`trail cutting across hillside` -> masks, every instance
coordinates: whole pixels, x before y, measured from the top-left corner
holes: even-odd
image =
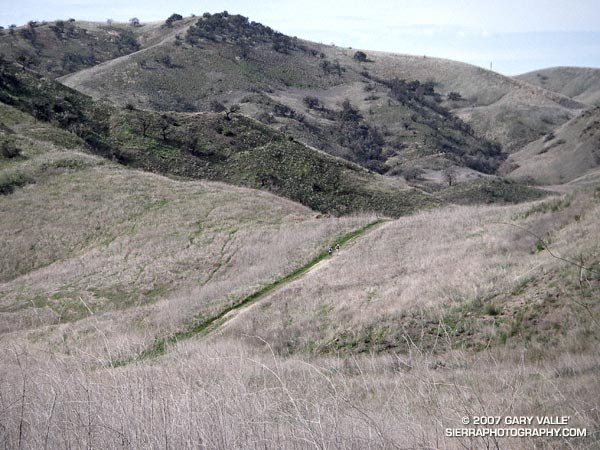
[[[189,338],[205,336],[215,331],[230,319],[243,310],[265,297],[276,289],[295,280],[316,268],[326,264],[329,257],[328,249],[325,249],[310,261],[293,271],[267,285],[233,305],[228,306],[213,316],[193,324],[185,329],[164,337],[156,337],[152,343],[138,355],[127,359],[114,361],[113,366],[122,366],[138,360],[158,357],[168,352],[168,346]],[[388,220],[378,219],[362,227],[345,234],[337,240],[332,246],[336,244],[343,246]]]

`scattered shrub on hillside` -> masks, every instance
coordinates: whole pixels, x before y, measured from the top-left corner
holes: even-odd
[[[271,114],[265,111],[264,111],[258,115],[257,119],[263,123],[268,124],[272,124],[276,122],[276,121],[275,117]]]
[[[353,56],[353,59],[359,62],[367,62],[368,60],[366,53],[365,53],[361,51],[356,51]]]
[[[274,50],[281,53],[288,53],[292,50],[298,48],[297,43],[295,38],[291,38],[268,27],[256,22],[250,22],[248,18],[240,15],[231,15],[226,12],[213,14],[205,13],[195,24],[187,29],[185,40],[192,45],[197,44],[200,39],[213,41],[215,42],[220,41],[233,43],[246,46],[246,50],[242,57],[246,57],[249,53],[249,51],[257,42],[270,43]]]
[[[231,115],[236,113],[239,112],[240,108],[239,105],[235,104],[231,106],[225,112],[225,116],[226,120],[231,120]]]
[[[217,113],[222,112],[226,110],[226,107],[220,102],[216,100],[212,100],[210,104],[210,110]]]
[[[458,92],[453,91],[453,92],[448,93],[448,100],[453,101],[458,101],[463,100],[463,99],[460,93]]]
[[[93,55],[85,56],[79,53],[66,52],[61,59],[61,66],[65,71],[69,72],[73,72],[85,67],[96,64],[96,61]]]
[[[179,126],[175,119],[171,116],[166,114],[162,114],[158,126],[162,140],[166,142],[173,131],[173,127]]]
[[[345,99],[342,104],[342,108],[338,114],[339,117],[342,122],[357,122],[361,120],[362,116],[359,111],[359,110],[352,106],[352,105],[348,99]]]
[[[407,180],[409,181],[414,180],[418,180],[420,179],[424,172],[421,168],[415,167],[408,167],[410,168],[402,169],[401,172],[402,176]]]
[[[448,186],[452,186],[455,181],[456,181],[457,175],[455,167],[451,167],[444,170],[443,175],[444,180],[448,183]]]
[[[173,23],[177,21],[183,20],[183,16],[179,14],[175,13],[174,13],[166,19],[165,24],[168,27],[172,27]]]
[[[50,26],[50,30],[51,28],[55,34],[59,39],[62,38],[63,34],[65,30],[65,22],[61,20],[57,20],[54,25]]]
[[[275,104],[273,108],[274,114],[281,117],[285,117],[293,119],[302,122],[305,120],[305,116],[297,112],[291,108],[286,105],[280,104]]]
[[[306,107],[310,109],[321,109],[322,107],[320,101],[317,97],[311,96],[306,96],[303,98],[303,102]]]
[[[340,64],[338,60],[336,60],[332,62],[328,60],[325,60],[320,63],[320,67],[323,71],[324,73],[329,74],[335,74],[340,77],[343,71],[344,73],[346,69],[340,66]]]
[[[32,178],[26,175],[19,173],[2,173],[0,176],[0,195],[8,195],[13,193],[16,188],[22,187],[29,183],[33,182]]]
[[[170,68],[174,67],[170,55],[166,54],[167,55],[161,55],[155,58],[155,61],[163,65],[168,68]]]
[[[129,24],[133,27],[137,27],[141,26],[140,21],[137,17],[132,17],[134,18],[129,19]]]
[[[142,114],[142,115],[138,116],[137,122],[141,133],[143,137],[147,137],[152,125],[152,122],[149,117],[146,116]]]
[[[135,37],[135,36],[131,30],[123,30],[119,33],[119,37],[117,41],[117,45],[120,52],[123,54],[131,53],[140,49],[140,46]]]
[[[0,155],[5,158],[10,159],[20,157],[23,151],[13,142],[7,141],[3,141],[0,145]]]

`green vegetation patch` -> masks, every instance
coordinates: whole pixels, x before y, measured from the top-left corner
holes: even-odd
[[[531,187],[511,180],[501,179],[485,179],[468,182],[457,183],[439,192],[439,197],[444,200],[454,203],[463,204],[488,203],[518,203],[540,199],[550,194],[546,191]]]

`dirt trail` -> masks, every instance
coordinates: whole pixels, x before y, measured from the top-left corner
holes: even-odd
[[[272,289],[256,298],[251,302],[244,304],[227,312],[222,318],[214,323],[214,325],[207,329],[204,335],[213,334],[225,330],[230,323],[234,320],[239,320],[248,312],[260,303],[260,301],[269,298],[270,296],[284,287],[324,268],[334,259],[338,257],[342,257],[345,249],[360,237],[371,231],[375,228],[380,228],[390,223],[379,220],[370,224],[363,228],[349,234],[355,234],[349,238],[340,240],[340,244],[343,245],[343,250],[339,252],[335,251],[331,256],[324,252],[325,256],[320,255],[305,266],[305,269],[295,277],[288,279],[284,282],[279,284]]]
[[[156,337],[152,344],[135,357],[114,362],[113,366],[122,366],[141,359],[155,358],[167,353],[169,345],[194,337],[204,337],[222,329],[223,325],[234,317],[239,318],[241,314],[280,288],[310,273],[322,269],[336,256],[330,257],[327,250],[325,250],[303,266],[267,285],[235,304],[230,306],[213,316],[199,323],[194,324],[186,329],[165,337]],[[336,241],[344,249],[362,235],[389,222],[389,220],[379,219],[344,235]],[[338,257],[343,255],[343,251]]]

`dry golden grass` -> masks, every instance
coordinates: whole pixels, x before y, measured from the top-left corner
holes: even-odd
[[[323,449],[469,449],[597,449],[600,426],[600,359],[597,353],[597,282],[591,271],[583,271],[536,248],[536,235],[546,239],[554,255],[598,267],[600,210],[593,177],[583,191],[517,206],[450,207],[418,214],[381,225],[347,245],[329,260],[240,312],[209,338],[184,340],[169,347],[166,356],[114,368],[111,363],[144,349],[153,339],[177,331],[198,315],[210,315],[307,262],[338,236],[372,221],[373,217],[320,218],[304,206],[261,192],[213,183],[179,181],[123,168],[60,145],[36,139],[48,131],[20,141],[27,159],[1,165],[0,171],[23,170],[37,182],[0,199],[0,274],[0,445],[6,448]],[[574,308],[590,308],[572,317],[580,322],[557,337],[559,345],[534,346],[524,341],[512,346],[491,346],[480,352],[455,351],[452,331],[440,320],[437,345],[430,350],[405,332],[406,346],[383,353],[318,352],[341,335],[357,333],[380,322],[401,326],[403,314],[440,316],[475,299],[504,298],[507,315],[522,302],[555,293]],[[444,428],[461,427],[461,416],[570,416],[569,427],[586,427],[588,438],[550,439],[445,438]],[[40,124],[18,121],[21,133],[33,132]]]
[[[600,70],[596,68],[576,67],[555,67],[546,69],[539,70],[523,74],[516,77],[518,79],[570,97],[578,101],[591,105],[600,106]]]
[[[596,438],[534,438],[510,439],[445,437],[445,428],[462,428],[460,418],[466,416],[568,415],[570,427],[587,427],[588,433],[597,432],[599,387],[597,379],[600,362],[596,354],[560,358],[555,364],[528,364],[520,353],[494,352],[475,356],[453,353],[440,358],[421,353],[417,347],[410,354],[348,358],[289,359],[250,349],[236,341],[225,341],[207,346],[189,341],[159,364],[129,366],[121,369],[99,368],[88,372],[77,358],[58,357],[13,345],[0,359],[0,441],[10,448],[51,448],[276,449],[467,449],[596,448]]]
[[[542,299],[556,294],[567,301],[572,292],[559,292],[549,285],[553,278],[565,283],[570,265],[536,248],[537,235],[549,242],[554,253],[574,261],[597,262],[600,207],[588,191],[565,199],[552,199],[530,204],[506,207],[490,206],[445,208],[398,219],[377,229],[334,256],[328,263],[285,287],[243,313],[226,325],[225,332],[231,335],[259,335],[273,344],[277,351],[285,353],[287,349],[319,349],[338,348],[340,335],[357,339],[365,329],[373,328],[373,333],[393,334],[402,331],[403,318],[424,316],[420,321],[435,322],[451,309],[478,302],[484,309],[495,298],[506,300],[506,317],[510,318],[510,311],[534,297]],[[534,280],[542,280],[546,277],[551,280],[533,284],[534,291],[516,295]],[[489,317],[489,333],[495,333],[493,317]]]
[[[550,230],[553,250],[565,257],[597,253],[598,208],[587,192],[573,197],[567,207],[551,212],[551,199],[528,205],[448,208],[405,218],[380,226],[298,280],[285,286],[237,317],[211,339],[183,341],[157,362],[143,361],[114,370],[106,362],[131,348],[133,312],[95,315],[78,322],[5,335],[0,340],[6,350],[0,358],[0,442],[11,448],[53,448],[362,449],[425,448],[466,449],[595,448],[598,438],[538,439],[446,438],[445,428],[461,428],[461,416],[569,415],[571,427],[585,427],[590,435],[600,427],[598,377],[600,361],[593,350],[557,353],[557,349],[493,348],[483,352],[429,352],[412,342],[403,353],[347,356],[278,356],[286,327],[298,327],[297,339],[314,338],[321,311],[326,310],[332,325],[357,327],[399,311],[428,305],[442,309],[445,303],[512,287],[521,277],[545,273],[559,262],[544,253],[533,254],[531,237],[512,227],[495,222],[510,221],[544,235]],[[266,232],[245,235],[245,245],[238,248],[239,264],[222,274],[246,286],[250,281],[241,274],[254,264],[273,272],[281,260],[259,261],[260,252],[289,245],[280,241],[301,239],[320,222],[304,217],[305,208],[298,207],[299,224],[287,216],[290,222],[280,238]],[[201,290],[158,303],[150,314],[142,308],[131,309],[151,319],[140,321],[147,330],[146,340],[159,330],[151,321],[189,311],[191,301],[202,297]],[[230,195],[253,192],[212,185],[180,183],[147,176],[155,182],[167,183],[171,189],[226,190]],[[222,228],[239,223],[247,211],[236,206]],[[363,218],[332,222],[334,230],[359,223]],[[174,210],[179,217],[197,202],[184,202],[189,196],[176,195],[187,207]],[[137,230],[157,245],[163,245],[145,229],[143,219]],[[440,346],[451,347],[453,337],[443,329]],[[98,283],[94,276],[101,267],[89,266],[88,283]],[[172,216],[163,210],[161,216],[167,224]],[[127,181],[142,182],[134,172]],[[334,309],[321,308],[330,300]],[[215,281],[216,289],[227,288]]]
[[[532,142],[516,153],[510,156],[505,165],[507,169],[516,168],[508,174],[511,178],[520,179],[528,179],[544,185],[566,183],[582,176],[598,168],[600,164],[600,151],[598,147],[600,136],[600,108],[595,108],[587,111],[536,141]]]

